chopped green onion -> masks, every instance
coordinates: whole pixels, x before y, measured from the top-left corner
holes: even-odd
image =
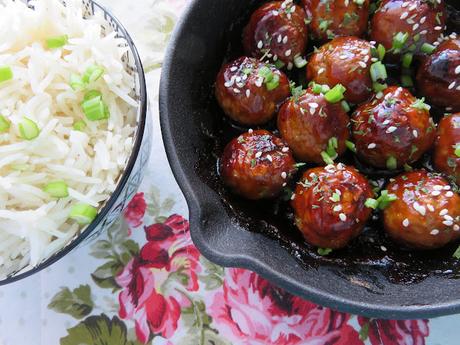
[[[300,162],[299,163],[295,163],[294,165],[294,169],[295,168],[297,169],[302,167],[306,165],[306,163]]]
[[[296,86],[295,82],[291,82],[290,85],[290,90],[293,97],[296,98],[300,97],[303,93],[303,90],[302,85]]]
[[[414,85],[414,83],[412,77],[409,75],[402,75],[401,78],[401,83],[403,87],[413,87]]]
[[[319,19],[319,23],[318,27],[320,31],[325,32],[328,28],[330,23],[332,23],[332,21],[327,20],[323,19]]]
[[[26,140],[32,140],[38,137],[40,132],[40,131],[37,124],[32,120],[26,117],[24,117],[22,122],[19,123],[19,131],[22,138]]]
[[[273,78],[273,72],[269,67],[265,66],[264,66],[259,69],[258,74],[260,77],[264,78],[264,81],[267,82],[271,81]]]
[[[312,87],[312,91],[316,94],[321,94],[322,90],[322,85],[320,84],[313,83]]]
[[[328,153],[324,151],[320,153],[322,154],[321,155],[324,162],[329,165],[330,164],[334,164],[334,162],[328,154]]]
[[[455,148],[455,152],[454,150],[456,156],[460,158],[460,143],[457,143]]]
[[[370,68],[370,72],[371,78],[374,82],[385,80],[386,80],[388,76],[387,73],[385,65],[380,61],[373,63]]]
[[[418,32],[417,34],[413,36],[413,40],[414,42],[418,42],[420,40],[421,36]]]
[[[436,49],[436,47],[435,46],[428,43],[423,43],[423,45],[421,47],[421,51],[426,54],[431,55]]]
[[[82,103],[83,112],[84,112],[88,120],[92,121],[96,121],[106,119],[109,117],[107,107],[102,100],[101,97],[96,97],[91,99],[90,99]]]
[[[0,115],[0,133],[4,133],[4,132],[8,131],[11,125],[10,121],[5,117],[2,115]]]
[[[350,106],[346,100],[343,100],[341,103],[342,109],[346,112],[348,113],[351,109]]]
[[[83,80],[79,75],[75,74],[71,74],[70,79],[70,84],[71,88],[75,91],[77,91],[85,89],[86,85]]]
[[[409,164],[405,163],[404,166],[404,170],[407,172],[413,171],[413,169]]]
[[[407,53],[403,55],[402,62],[402,66],[405,68],[410,68],[411,65],[413,60],[413,54],[409,53]]]
[[[346,140],[345,143],[347,148],[354,153],[356,153],[356,145],[352,142],[348,140]]]
[[[386,165],[389,170],[395,170],[397,167],[397,161],[395,157],[393,156],[391,156],[387,159],[386,164]]]
[[[12,69],[8,66],[0,66],[0,83],[10,80],[13,78],[13,74]]]
[[[336,192],[335,192],[331,195],[333,196],[329,199],[334,202],[339,202],[340,200],[340,194],[339,194]]]
[[[460,259],[460,245],[453,254],[452,257],[457,258],[455,259]]]
[[[330,248],[318,248],[317,251],[318,254],[322,256],[326,256],[332,252],[334,250]]]
[[[330,90],[325,93],[325,99],[330,103],[337,103],[344,99],[344,93],[346,89],[343,85],[339,84],[335,86]]]
[[[377,82],[373,82],[373,90],[378,93],[379,92],[380,92],[386,89],[387,87],[388,89],[388,85],[385,83],[381,84],[383,83]]]
[[[298,68],[302,68],[306,66],[307,64],[307,60],[303,58],[303,57],[299,55],[294,58],[294,65]]]
[[[86,92],[83,99],[84,102],[97,97],[101,97],[102,100],[102,95],[100,91],[96,90],[91,90],[87,92]]]
[[[365,207],[375,209],[373,210],[377,209],[377,208],[379,204],[378,200],[372,198],[368,198],[365,203]]]
[[[280,78],[278,74],[273,74],[273,78],[270,81],[266,82],[266,86],[268,91],[271,91],[277,88],[279,85]]]
[[[94,207],[90,205],[83,203],[79,203],[75,205],[74,205],[71,210],[69,216],[71,218],[77,221],[77,223],[81,225],[85,225],[90,223],[96,218],[97,214],[97,209]]]
[[[431,108],[431,106],[425,103],[425,99],[423,96],[421,99],[417,99],[411,106],[412,107],[421,110],[429,111]]]
[[[320,86],[322,87],[321,93],[325,94],[332,89],[328,86],[329,85],[324,84]]]
[[[282,69],[285,65],[285,63],[280,60],[277,60],[275,63],[275,67],[278,69]]]
[[[66,183],[63,181],[56,181],[48,183],[43,190],[51,196],[55,198],[63,198],[68,196],[69,195],[68,191],[68,187]]]
[[[53,49],[62,47],[68,43],[68,35],[62,35],[60,36],[51,37],[47,39],[46,40],[47,47],[50,49]]]
[[[395,53],[399,53],[404,46],[407,41],[409,37],[409,35],[406,31],[406,33],[399,32],[393,37],[393,41],[392,48],[394,52]]]
[[[417,49],[417,45],[415,44],[413,44],[409,46],[408,49],[410,52],[415,52]]]
[[[378,203],[378,207],[383,210],[384,209],[393,201],[397,200],[397,196],[393,194],[388,194],[388,191],[386,190],[382,190],[381,193],[380,197],[377,199]]]
[[[336,151],[338,147],[338,141],[336,137],[331,137],[328,142],[327,148],[326,152],[331,159],[335,159],[337,157],[337,153]]]
[[[364,0],[353,0],[353,2],[360,6],[364,4]]]
[[[86,127],[87,126],[85,122],[82,120],[80,120],[76,122],[73,125],[73,129],[77,131],[83,131]]]
[[[386,51],[385,47],[381,44],[379,44],[377,48],[378,56],[379,60],[382,61],[383,61],[386,53]]]
[[[103,68],[96,65],[93,65],[88,67],[82,77],[83,82],[88,84],[89,83],[97,81],[104,73],[104,69]]]

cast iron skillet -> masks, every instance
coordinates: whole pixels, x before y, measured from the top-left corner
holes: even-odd
[[[243,130],[226,121],[213,96],[213,85],[216,74],[224,61],[241,53],[239,45],[242,29],[251,11],[261,4],[261,0],[193,0],[175,31],[166,56],[160,87],[160,111],[162,131],[167,154],[175,176],[186,197],[189,206],[192,239],[203,254],[215,263],[225,266],[248,268],[293,293],[319,304],[343,311],[374,317],[395,319],[432,317],[460,312],[460,263],[451,257],[455,246],[428,253],[419,253],[402,250],[386,238],[377,219],[371,222],[364,233],[347,248],[325,258],[317,255],[314,249],[304,242],[292,224],[289,207],[284,202],[247,202],[228,193],[221,183],[217,171],[218,158],[227,142]],[[451,28],[458,28],[459,13],[451,8]]]

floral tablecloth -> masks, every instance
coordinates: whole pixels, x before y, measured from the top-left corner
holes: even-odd
[[[431,320],[387,321],[359,317],[330,310],[301,299],[274,286],[254,273],[243,269],[225,269],[209,262],[201,255],[191,242],[185,201],[172,176],[163,148],[158,120],[158,85],[164,49],[176,21],[187,0],[103,0],[124,23],[133,36],[148,71],[147,77],[154,118],[153,150],[151,156],[151,168],[147,171],[143,184],[121,219],[105,234],[90,245],[78,249],[41,273],[19,282],[0,288],[0,345],[138,345],[142,344],[163,345],[221,345],[225,344],[258,345],[356,345],[360,344],[435,345],[458,345],[460,316],[445,317]]]

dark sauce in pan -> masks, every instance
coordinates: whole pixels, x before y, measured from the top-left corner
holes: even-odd
[[[285,193],[275,200],[257,201],[249,201],[230,193],[221,182],[218,171],[219,159],[226,144],[235,137],[248,130],[233,123],[225,117],[214,97],[212,82],[203,86],[201,102],[216,116],[215,124],[202,124],[202,134],[206,137],[207,147],[201,154],[196,169],[198,174],[207,184],[219,194],[229,214],[236,222],[247,230],[264,234],[276,241],[287,250],[306,268],[313,268],[324,265],[337,268],[336,272],[340,275],[356,275],[360,277],[369,273],[363,280],[377,285],[377,278],[373,279],[371,271],[379,270],[390,282],[398,284],[407,284],[419,282],[430,275],[442,275],[449,278],[460,278],[460,260],[451,257],[459,243],[446,246],[434,251],[417,251],[409,250],[392,241],[385,235],[379,213],[375,212],[362,233],[344,249],[334,251],[327,256],[317,255],[317,249],[305,242],[301,234],[295,226],[293,212],[289,204],[290,190],[294,190],[295,185],[304,171],[314,165],[304,166],[287,187]],[[227,34],[228,47],[224,62],[244,55],[241,43],[242,30],[253,10],[261,5],[262,1],[253,1],[246,14],[237,20]],[[392,177],[397,175],[401,172],[378,171],[360,163],[349,151],[344,157],[335,161],[349,165],[353,165],[371,180],[376,182],[380,187],[384,187]],[[448,32],[460,32],[460,5],[457,0],[448,0]],[[306,86],[305,69],[288,72],[288,77],[299,85]],[[413,168],[423,168],[433,171],[430,159],[432,153],[428,152]],[[399,83],[400,73],[397,66],[388,66],[390,77],[390,84],[395,85]],[[432,108],[431,113],[436,123],[443,116],[442,112]],[[262,127],[277,134],[276,123],[272,122]],[[307,51],[313,51],[313,46],[311,42]],[[419,96],[413,88],[412,94]]]

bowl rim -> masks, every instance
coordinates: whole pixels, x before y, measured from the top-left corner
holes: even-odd
[[[98,8],[118,26],[120,32],[122,32],[133,56],[139,80],[140,97],[139,104],[139,111],[140,115],[137,124],[137,128],[134,137],[135,139],[131,153],[125,168],[114,191],[105,204],[99,211],[95,219],[77,236],[71,240],[60,250],[27,271],[21,272],[24,268],[20,269],[18,274],[14,274],[10,276],[7,275],[6,279],[0,280],[0,286],[6,285],[20,280],[32,275],[48,267],[65,256],[92,234],[97,227],[105,218],[118,199],[129,178],[137,160],[144,137],[147,116],[148,100],[144,69],[137,49],[130,35],[119,19],[115,16],[104,6],[93,0],[87,0],[93,6]]]
[[[171,97],[168,91],[170,87],[170,75],[175,64],[173,59],[181,37],[186,30],[186,26],[191,15],[200,8],[200,0],[191,0],[178,21],[172,35],[166,51],[161,74],[159,98],[160,121],[162,136],[166,152],[174,176],[183,193],[189,208],[190,228],[191,236],[195,245],[206,258],[219,265],[227,267],[237,267],[251,270],[280,287],[311,302],[334,309],[354,314],[385,319],[405,319],[428,318],[443,316],[460,312],[460,300],[428,305],[400,305],[394,306],[371,303],[359,302],[340,297],[300,283],[294,279],[285,276],[265,263],[251,256],[251,253],[241,253],[223,254],[212,248],[204,237],[201,228],[203,211],[201,205],[206,205],[208,212],[217,210],[216,206],[200,197],[189,176],[190,172],[186,171],[179,159],[178,149],[175,145],[168,102],[169,104]],[[237,227],[233,222],[228,228],[235,231]]]

